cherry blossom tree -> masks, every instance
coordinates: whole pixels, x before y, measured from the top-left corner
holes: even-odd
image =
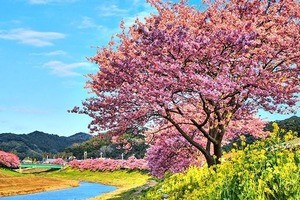
[[[129,128],[137,128],[145,126],[155,126],[155,131],[158,135],[160,130],[171,129],[178,132],[184,139],[203,154],[209,166],[219,163],[222,155],[222,142],[236,132],[229,131],[230,123],[243,122],[245,128],[251,129],[252,123],[247,125],[246,121],[255,120],[254,116],[260,108],[271,112],[288,113],[296,110],[300,90],[299,86],[300,36],[300,3],[296,0],[228,0],[207,1],[208,8],[202,11],[190,6],[183,0],[178,3],[166,3],[160,0],[148,0],[157,10],[157,14],[153,14],[144,21],[137,20],[128,30],[121,22],[121,33],[104,48],[99,49],[97,54],[89,60],[99,65],[99,71],[91,75],[86,87],[95,95],[83,102],[83,108],[74,107],[73,111],[86,114],[93,118],[89,128],[94,132],[105,130],[116,133],[123,133]]]
[[[61,158],[58,158],[50,162],[52,164],[65,165],[66,163],[66,161],[65,160]]]
[[[12,153],[1,151],[0,152],[0,167],[3,166],[3,167],[14,168],[18,168],[18,167],[20,163],[19,157],[16,155]]]

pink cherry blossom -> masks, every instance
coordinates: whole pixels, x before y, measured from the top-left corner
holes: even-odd
[[[122,169],[139,170],[146,170],[148,169],[148,165],[146,160],[142,159],[137,159],[134,157],[130,157],[126,160],[116,159],[107,159],[99,158],[95,159],[77,160],[73,160],[68,163],[71,167],[80,169],[81,170],[103,171],[113,171]]]
[[[19,160],[18,156],[15,155],[15,154],[2,151],[0,151],[0,166],[11,168],[18,168],[19,164],[20,164],[20,160]]]
[[[94,96],[85,100],[81,109],[75,108],[74,112],[87,114],[93,119],[89,126],[90,130],[94,132],[107,130],[114,134],[122,134],[129,128],[136,128],[150,125],[155,130],[150,134],[159,134],[159,130],[169,129],[178,133],[204,156],[209,165],[219,163],[222,155],[222,144],[238,133],[256,130],[253,134],[257,135],[260,122],[257,126],[248,120],[257,121],[254,117],[260,108],[273,112],[286,113],[295,112],[298,108],[296,103],[300,101],[297,96],[300,91],[299,65],[300,59],[300,3],[296,0],[271,1],[267,0],[251,0],[208,1],[208,9],[201,11],[187,5],[186,1],[181,1],[177,4],[165,3],[160,0],[150,0],[151,5],[157,9],[157,13],[150,16],[143,22],[138,20],[127,30],[123,24],[118,38],[106,47],[99,49],[97,54],[89,60],[99,65],[99,72],[89,75],[90,79],[86,85]]]
[[[65,165],[66,161],[61,158],[58,158],[50,162],[52,164]]]

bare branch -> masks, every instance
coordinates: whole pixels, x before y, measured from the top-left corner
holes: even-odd
[[[209,135],[205,129],[201,126],[193,119],[191,119],[191,120],[196,127],[201,131],[201,134],[202,132],[204,136],[213,143],[216,144],[217,144],[217,142],[213,137]]]
[[[177,123],[171,118],[170,113],[167,112],[167,116],[164,116],[164,118],[170,122],[184,138],[191,144],[203,153],[205,157],[210,157],[210,152],[207,152],[204,147],[195,141],[182,129],[178,123]]]

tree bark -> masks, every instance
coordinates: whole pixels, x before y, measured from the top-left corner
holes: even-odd
[[[221,163],[220,159],[222,156],[222,149],[221,142],[217,143],[219,144],[214,145],[214,152],[215,160],[215,164],[219,164]]]
[[[215,158],[214,160],[213,156],[210,155],[206,155],[204,154],[206,161],[208,165],[208,167],[210,167],[214,165],[215,165]]]

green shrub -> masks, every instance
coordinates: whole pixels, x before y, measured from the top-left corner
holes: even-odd
[[[236,200],[240,199],[245,200],[269,200],[273,199],[275,200],[300,199],[300,151],[299,144],[292,145],[288,141],[294,138],[292,132],[287,132],[284,138],[278,137],[285,130],[279,130],[278,125],[274,124],[274,131],[271,136],[262,141],[258,141],[253,144],[243,147],[243,149],[234,149],[224,157],[222,164],[209,168],[205,166],[201,168],[192,167],[184,173],[175,174],[166,179],[143,195],[140,199],[166,199],[170,200],[185,199],[194,200],[192,199],[219,200]]]

